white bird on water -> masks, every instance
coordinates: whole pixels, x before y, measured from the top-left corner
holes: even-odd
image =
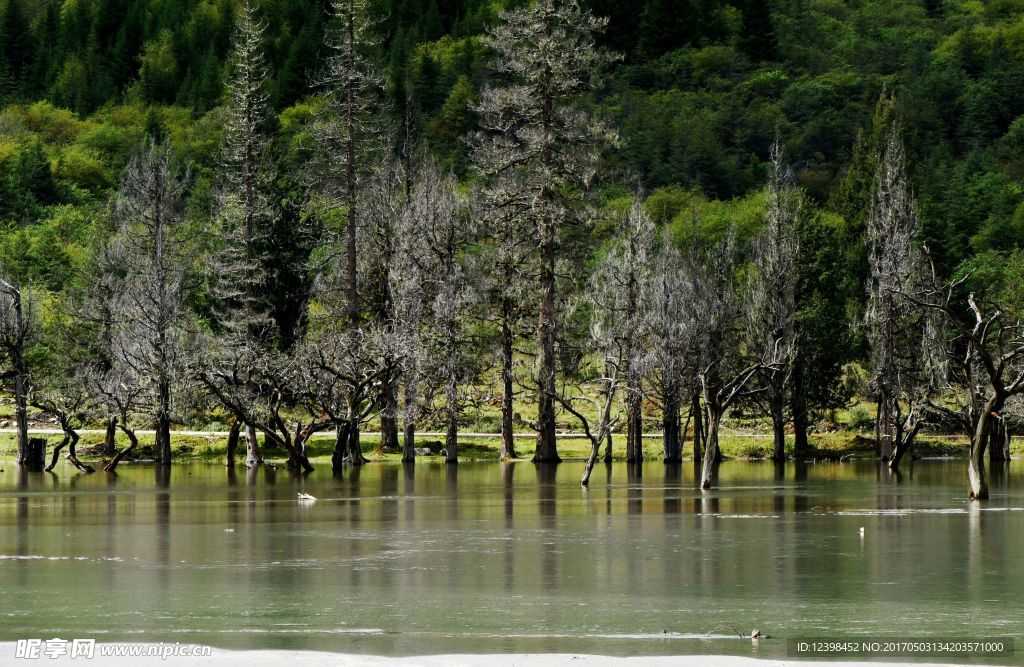
[[[317,498],[307,493],[301,492],[297,492],[297,500],[300,502],[316,502]]]
[[[864,527],[860,527],[859,532],[862,537],[863,537],[865,533],[865,529]]]

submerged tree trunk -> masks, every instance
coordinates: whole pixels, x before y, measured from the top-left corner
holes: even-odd
[[[402,463],[412,463],[415,459],[415,443],[416,425],[414,417],[418,400],[416,391],[415,378],[411,378],[407,376],[404,386],[404,394],[403,399],[405,407],[405,418],[403,438]]]
[[[804,392],[802,373],[802,368],[798,365],[794,367],[792,375],[791,406],[794,434],[794,456],[798,459],[806,455],[809,450],[807,401]]]
[[[458,464],[458,414],[456,410],[448,410],[447,425],[445,439],[445,463]]]
[[[226,449],[226,467],[234,467],[239,438],[241,423],[236,420],[232,425],[228,434]]]
[[[398,412],[397,381],[396,372],[388,371],[384,376],[382,391],[384,407],[380,417],[381,431],[381,437],[380,450],[390,452],[397,452],[399,448],[398,420],[397,416]],[[393,369],[398,368],[390,356],[385,361],[386,368]]]
[[[250,424],[246,424],[246,459],[245,466],[248,468],[253,468],[263,463],[262,455],[256,427]]]
[[[404,463],[410,463],[415,461],[415,440],[416,426],[414,422],[408,421],[404,424],[403,442],[402,457],[401,461]]]
[[[157,419],[155,427],[155,460],[158,465],[171,465],[170,408],[171,394],[169,380],[161,379],[158,386],[158,406]]]
[[[673,386],[665,386],[662,393],[664,402],[662,423],[664,454],[664,463],[679,463],[682,459],[682,439],[680,433],[680,409],[678,391]]]
[[[912,450],[917,435],[924,423],[919,420],[908,420],[907,424],[897,429],[893,452],[888,462],[888,467],[893,470],[896,470],[905,454]]]
[[[25,458],[23,463],[25,470],[36,472],[44,471],[47,442],[45,438],[30,438],[27,446]]]
[[[782,387],[774,386],[771,393],[770,400],[770,408],[773,430],[773,447],[772,460],[777,462],[785,460],[785,422],[784,405],[785,395]]]
[[[876,423],[876,434],[877,440],[876,453],[884,462],[892,459],[894,447],[893,418],[894,411],[891,397],[883,390],[878,401]]]
[[[627,389],[627,404],[626,408],[627,426],[627,436],[626,463],[635,463],[643,461],[642,426],[642,415],[641,396],[635,382],[631,382]]]
[[[581,485],[585,487],[589,486],[589,480],[591,476],[592,472],[600,453],[601,441],[599,438],[594,438],[591,442],[591,450],[586,461],[584,471],[581,480]]]
[[[349,421],[343,421],[336,424],[336,438],[334,447],[332,453],[332,466],[333,470],[338,471],[342,469],[345,462],[348,451],[348,439]]]
[[[104,471],[109,472],[116,472],[116,468],[123,459],[139,445],[134,429],[127,428],[122,422],[119,427],[124,434],[129,438],[129,445],[115,455],[113,459],[104,467]]]
[[[555,406],[556,378],[556,311],[555,236],[554,221],[545,213],[538,222],[540,265],[540,299],[538,324],[539,384],[537,428],[538,432],[535,452],[532,461],[536,463],[556,463],[562,461],[557,452]]]
[[[993,413],[999,412],[1002,408],[1004,399],[997,394],[993,394],[986,402],[978,414],[974,431],[971,438],[971,448],[968,468],[969,486],[969,498],[977,500],[987,499],[989,495],[988,485],[984,459],[984,455],[990,432]]]
[[[349,422],[347,431],[348,451],[347,456],[348,462],[355,466],[359,466],[369,461],[363,454],[361,443],[361,431],[359,422],[354,419]]]
[[[29,456],[29,439],[27,417],[29,386],[28,369],[25,354],[26,315],[23,306],[21,289],[0,279],[0,285],[3,289],[3,293],[11,299],[14,318],[13,327],[15,334],[12,341],[4,351],[9,355],[14,376],[15,412],[17,451],[17,464],[25,464]]]
[[[28,379],[20,353],[15,360],[15,366],[16,372],[14,384],[15,394],[15,416],[17,435],[17,461],[21,464],[27,463],[29,456],[29,439],[27,417]]]
[[[69,444],[70,438],[68,434],[65,435],[61,442],[56,445],[53,450],[50,464],[46,466],[44,470],[48,472],[52,471],[55,467],[59,459],[59,455],[63,448]]]
[[[502,299],[502,308],[501,361],[502,365],[502,409],[501,430],[502,438],[500,456],[501,461],[517,458],[514,440],[514,419],[513,404],[514,398],[513,377],[513,337],[509,321],[511,316],[511,307],[507,299]]]
[[[1009,431],[1004,414],[992,417],[989,439],[989,452],[990,462],[995,465],[1003,463],[1010,460],[1010,442]]]
[[[69,431],[70,439],[66,458],[77,468],[82,471],[90,473],[95,472],[95,468],[88,464],[81,462],[77,456],[77,446],[79,439],[78,434],[73,429]]]
[[[111,417],[106,420],[104,446],[102,452],[104,456],[113,456],[116,451],[116,441],[117,421],[117,417]]]
[[[718,444],[718,434],[722,411],[720,407],[709,402],[706,406],[707,416],[707,435],[702,463],[701,482],[701,489],[707,489],[712,488],[721,456]]]
[[[61,442],[54,448],[50,464],[44,469],[49,472],[54,469],[59,458],[60,453],[65,447],[69,448],[66,457],[78,470],[90,473],[96,471],[93,467],[87,464],[81,462],[78,458],[76,449],[80,436],[74,429],[69,426],[62,426],[65,435]]]
[[[701,461],[703,456],[704,434],[703,414],[699,394],[695,392],[693,395],[691,405],[691,414],[693,415],[694,433],[694,440],[693,445],[695,462]]]

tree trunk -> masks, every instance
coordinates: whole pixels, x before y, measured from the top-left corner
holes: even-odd
[[[53,450],[50,464],[44,468],[46,472],[52,471],[55,467],[59,459],[59,455],[63,448],[69,444],[70,438],[66,433],[62,440]]]
[[[314,469],[305,453],[308,440],[317,430],[311,425],[305,428],[300,423],[296,425],[296,430],[294,438],[290,443],[286,440],[282,441],[284,447],[288,453],[288,460],[287,465],[288,469],[299,472],[306,473],[312,472]]]
[[[245,464],[247,468],[253,468],[259,466],[264,462],[262,458],[261,450],[256,427],[246,423],[246,460]]]
[[[381,451],[396,452],[400,450],[398,428],[398,411],[397,380],[395,372],[390,371],[385,374],[382,389],[384,408],[380,416],[381,432],[381,440],[380,447]],[[389,355],[384,364],[390,369],[398,369],[393,359]]]
[[[513,405],[514,395],[513,380],[513,337],[510,325],[511,309],[508,299],[502,299],[502,308],[501,358],[502,366],[502,407],[501,430],[502,438],[500,456],[501,461],[517,458],[514,440],[514,418]]]
[[[638,381],[628,383],[626,398],[627,436],[626,463],[637,463],[643,461],[642,428],[642,415],[641,396],[639,392]]]
[[[1009,446],[1010,442],[1008,429],[1004,415],[1000,414],[999,416],[993,416],[991,422],[989,440],[989,451],[990,461],[994,466],[1010,460],[1010,453]]]
[[[445,459],[446,463],[454,464],[458,463],[458,414],[457,410],[449,409],[447,417],[447,425],[445,439],[445,450],[446,454]]]
[[[95,472],[95,468],[80,461],[77,456],[77,445],[80,438],[77,432],[69,427],[65,427],[65,432],[69,439],[68,451],[66,457],[75,467],[84,472],[90,473]]]
[[[332,468],[335,472],[339,471],[343,468],[348,452],[348,439],[349,421],[344,421],[336,424],[336,439],[334,448],[332,454]]]
[[[241,423],[236,420],[232,425],[228,434],[226,449],[226,467],[234,467],[236,460],[236,453],[238,445]]]
[[[158,386],[158,406],[157,419],[155,427],[155,460],[158,465],[171,465],[170,410],[170,384],[166,379],[161,379]]]
[[[27,420],[27,407],[28,379],[20,353],[16,355],[15,364],[16,372],[14,384],[15,394],[15,413],[17,436],[17,457],[18,463],[27,463],[30,455],[29,447],[30,443]]]
[[[772,460],[777,462],[785,460],[785,422],[784,407],[785,395],[783,387],[773,386],[770,398],[770,408],[773,430],[773,447]]]
[[[30,438],[27,445],[26,454],[23,464],[25,469],[32,472],[40,472],[44,470],[46,454],[47,440],[43,438]]]
[[[104,446],[102,452],[104,456],[113,456],[116,451],[116,441],[117,421],[117,417],[111,417],[106,420]]]
[[[678,391],[672,386],[665,386],[662,393],[664,402],[662,426],[663,433],[664,463],[678,463],[682,461],[682,440],[680,434],[680,409]]]
[[[120,427],[122,431],[129,438],[129,445],[115,455],[113,459],[104,467],[104,471],[113,473],[120,462],[132,451],[138,446],[138,439],[133,429],[126,428],[123,424]]]
[[[709,403],[706,407],[707,411],[707,435],[702,463],[701,484],[701,489],[710,489],[713,485],[721,458],[718,443],[718,434],[722,410],[717,406]]]
[[[418,400],[416,391],[415,378],[407,376],[404,387],[405,422],[404,427],[404,434],[402,456],[402,463],[409,463],[415,461],[415,443],[416,425],[413,415],[416,414],[416,409]]]
[[[359,423],[355,420],[351,420],[348,429],[348,456],[352,465],[359,466],[369,461],[362,453],[360,428]]]
[[[45,469],[48,473],[54,469],[59,459],[60,452],[66,447],[68,447],[68,452],[66,458],[78,469],[84,472],[94,472],[95,468],[81,462],[77,457],[76,447],[80,437],[76,431],[68,426],[64,426],[64,437],[60,443],[54,448],[50,463]]]
[[[416,424],[408,420],[404,426],[402,457],[402,463],[410,463],[415,461],[415,442]]]
[[[876,452],[879,457],[884,461],[888,461],[892,458],[894,445],[893,438],[893,428],[892,424],[893,416],[893,412],[892,399],[886,391],[882,391],[878,403],[876,422],[876,435],[877,439]]]
[[[694,461],[697,462],[701,461],[703,456],[704,435],[703,414],[699,394],[695,392],[692,397],[691,412],[693,416],[694,430],[694,441],[693,445],[694,451]]]
[[[911,451],[917,435],[923,423],[919,421],[909,423],[910,429],[907,434],[899,433],[895,443],[895,447],[891,457],[888,462],[888,467],[893,470],[897,469],[902,459],[907,452]]]
[[[14,379],[16,432],[17,447],[17,463],[25,464],[29,457],[29,439],[27,419],[27,408],[29,388],[29,382],[27,365],[24,356],[24,341],[22,334],[25,330],[23,307],[21,297],[22,293],[20,288],[13,288],[10,294],[13,300],[13,307],[15,320],[14,325],[17,336],[13,349],[9,351],[15,374]]]
[[[802,369],[799,365],[795,365],[792,374],[791,405],[794,433],[794,452],[795,458],[799,459],[807,454],[810,449],[808,435],[808,422],[807,401],[804,391]]]
[[[581,485],[587,487],[594,467],[599,456],[602,442],[602,437],[600,431],[605,429],[601,428],[597,436],[591,438],[591,450],[586,462],[583,474],[581,480]]]
[[[538,327],[539,373],[538,417],[537,422],[538,433],[535,453],[532,460],[536,463],[555,463],[561,461],[557,451],[555,402],[556,382],[556,310],[555,239],[554,222],[547,213],[540,217],[538,225],[540,264],[540,297]]]
[[[971,441],[971,448],[968,467],[969,485],[969,498],[975,500],[988,499],[989,493],[984,458],[993,413],[1001,410],[1003,401],[997,393],[988,399],[978,415]]]

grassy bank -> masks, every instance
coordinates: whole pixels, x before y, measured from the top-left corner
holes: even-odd
[[[871,458],[874,454],[873,441],[851,432],[811,435],[812,450],[807,459]],[[219,462],[225,458],[227,433],[206,435],[176,435],[172,437],[174,456],[178,461]],[[724,455],[731,458],[763,459],[770,457],[772,441],[763,435],[727,434],[721,437],[720,445]],[[949,456],[960,457],[967,455],[967,438],[953,435],[925,435],[918,439],[915,455],[921,457]],[[497,437],[466,437],[459,442],[460,461],[497,460],[500,442]],[[312,437],[307,451],[313,464],[329,464],[334,441],[333,433],[325,433]],[[559,452],[564,459],[582,459],[589,455],[589,442],[582,438],[559,439]],[[398,461],[401,454],[379,451],[379,434],[367,433],[362,438],[363,448],[368,458],[375,461]],[[102,459],[99,451],[102,435],[84,433],[78,447],[80,458],[85,461]],[[433,453],[426,458],[439,458],[443,443],[434,437],[420,436],[417,442],[417,448],[429,448]],[[1,433],[0,438],[0,455],[7,459],[12,458],[15,450],[15,438],[13,433]],[[645,454],[652,460],[659,460],[664,452],[659,438],[645,438]],[[142,460],[152,458],[153,435],[142,435],[135,459]],[[517,449],[520,457],[527,459],[532,455],[533,441],[528,438],[517,438]],[[269,461],[283,463],[286,455],[279,448],[271,447],[264,452]],[[619,435],[613,445],[613,453],[617,459],[623,455],[624,439]],[[46,435],[49,442],[49,452],[60,440],[60,435]],[[1024,447],[1019,439],[1012,448],[1015,455],[1024,455]],[[792,455],[792,439],[787,441],[787,454]],[[693,454],[688,440],[684,453]],[[127,443],[118,442],[119,447]]]

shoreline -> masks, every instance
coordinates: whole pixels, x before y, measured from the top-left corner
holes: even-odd
[[[805,462],[848,461],[852,459],[877,459],[872,441],[861,433],[841,431],[811,435],[811,449],[800,457]],[[223,463],[226,453],[227,431],[172,431],[172,457],[176,463]],[[729,429],[721,434],[720,449],[726,460],[767,461],[771,458],[771,434]],[[915,445],[914,459],[963,459],[969,454],[969,443],[964,436],[957,434],[922,434]],[[459,459],[466,461],[500,461],[500,434],[466,432],[459,434]],[[81,428],[77,455],[82,462],[97,463],[108,459],[100,451],[104,431]],[[590,443],[576,433],[559,433],[559,453],[564,461],[586,460],[590,453]],[[307,444],[307,456],[314,465],[330,464],[335,437],[327,432],[314,435]],[[379,432],[363,431],[362,436],[363,453],[373,462],[400,462],[401,452],[379,451]],[[442,461],[443,438],[427,431],[418,433],[417,447],[431,450],[429,454],[419,453],[416,458],[426,461]],[[152,432],[139,430],[140,447],[133,455],[121,464],[142,463],[152,458]],[[12,458],[15,453],[14,429],[0,428],[0,458]],[[662,442],[658,433],[644,433],[645,449],[651,460],[660,460]],[[59,430],[48,428],[31,428],[30,432],[48,439],[47,456],[59,439]],[[518,461],[528,461],[533,448],[524,435],[519,433]],[[264,449],[265,460],[279,464],[285,461],[284,452],[269,447]],[[1016,457],[1024,455],[1024,441],[1017,439],[1013,444],[1012,454]],[[795,461],[791,438],[787,438],[787,461]],[[625,452],[617,446],[614,460],[622,460]],[[684,452],[691,443],[688,439],[684,444]]]

